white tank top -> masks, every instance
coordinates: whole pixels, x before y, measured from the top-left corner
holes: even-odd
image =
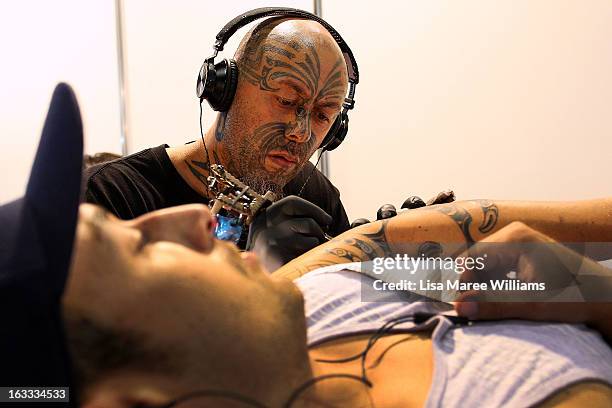
[[[598,333],[580,325],[520,321],[478,322],[470,326],[457,327],[441,314],[420,325],[405,322],[395,330],[416,331],[435,326],[432,335],[434,363],[434,372],[427,400],[426,407],[468,407],[472,406],[493,407],[527,407],[541,402],[552,394],[569,385],[588,380],[600,381],[612,386],[612,351]],[[353,272],[361,270],[358,263],[321,268],[294,281],[304,294],[309,347],[334,338],[375,331],[392,318],[417,312],[440,313],[453,309],[447,303],[415,300],[406,294],[406,300],[389,302],[361,302],[362,291],[372,288],[371,284],[362,285],[362,280],[372,278]]]

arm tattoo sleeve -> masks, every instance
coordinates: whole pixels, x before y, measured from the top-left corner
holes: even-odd
[[[368,241],[370,241],[373,249],[372,254],[381,257],[386,257],[392,255],[393,253],[387,241],[385,233],[388,224],[388,220],[384,220],[379,226],[377,231],[367,233],[363,233],[363,237]],[[370,259],[374,257],[373,255]]]
[[[388,221],[388,219],[379,223],[366,226],[363,232],[357,233],[354,237],[346,238],[339,237],[333,239],[329,242],[305,255],[305,257],[291,262],[279,270],[278,276],[282,276],[289,277],[293,279],[317,268],[340,263],[368,261],[377,257],[385,257],[389,256],[393,253],[386,241],[385,231]]]
[[[497,223],[499,212],[498,208],[493,201],[486,200],[480,200],[479,202],[483,212],[483,220],[481,224],[477,229],[482,233],[487,233],[491,231],[495,227]]]
[[[443,249],[440,243],[431,241],[427,241],[420,245],[418,249],[417,256],[428,258],[434,258],[441,257]]]
[[[341,258],[349,262],[359,262],[363,261],[363,258],[358,255],[351,252],[345,249],[341,248],[332,248],[334,249],[330,249],[326,250],[327,253],[334,256]]]
[[[472,217],[469,212],[465,209],[454,204],[447,206],[442,206],[436,209],[439,211],[451,217],[460,229],[463,235],[466,240],[468,246],[472,246],[475,242],[470,233],[469,228],[472,222]]]
[[[472,217],[466,209],[456,204],[448,206],[442,206],[438,208],[438,211],[451,217],[461,230],[469,247],[475,243],[469,229],[472,222]],[[483,219],[477,230],[482,233],[487,233],[493,230],[497,223],[499,214],[499,210],[497,206],[493,201],[487,200],[481,200],[477,201],[483,212]]]

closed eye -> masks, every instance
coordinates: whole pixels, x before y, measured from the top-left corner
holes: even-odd
[[[322,112],[319,112],[317,116],[318,119],[323,122],[330,122],[330,120],[328,116]]]
[[[292,100],[281,97],[277,97],[277,99],[280,105],[284,107],[292,107],[294,106],[296,102]]]

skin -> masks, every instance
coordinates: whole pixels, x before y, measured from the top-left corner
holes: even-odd
[[[573,251],[549,237],[519,222],[515,222],[480,241],[468,251],[470,256],[475,257],[485,254],[490,255],[486,268],[480,271],[469,271],[461,276],[463,282],[477,282],[503,278],[509,271],[515,271],[519,279],[528,282],[546,282],[551,288],[578,284],[585,302],[534,302],[528,297],[522,302],[503,302],[494,300],[511,297],[512,293],[469,291],[462,293],[455,306],[459,315],[480,320],[521,319],[540,321],[559,321],[575,323],[586,322],[592,325],[612,342],[612,304],[604,302],[612,300],[612,271],[600,264]]]
[[[377,257],[386,257],[399,253],[417,256],[423,253],[445,257],[459,255],[470,246],[516,221],[521,222],[560,242],[612,242],[612,198],[564,203],[475,200],[423,207],[405,212],[393,218],[359,226],[304,254],[275,271],[274,275],[293,279],[319,267],[340,263],[371,260]],[[585,254],[602,259],[612,258],[612,253]]]
[[[239,69],[238,85],[232,105],[228,111],[218,113],[215,121],[204,135],[211,162],[225,165],[231,173],[262,193],[268,190],[280,194],[284,185],[294,177],[319,146],[339,113],[348,87],[346,64],[337,43],[319,23],[307,20],[276,20],[266,21],[246,35],[235,56]],[[202,142],[198,142],[167,150],[173,164],[190,186],[204,196],[208,195],[205,184],[208,173],[208,163]]]
[[[179,372],[157,372],[136,367],[117,368],[84,387],[82,405],[88,407],[158,405],[193,391],[205,389],[230,390],[255,399],[269,406],[282,406],[294,389],[312,377],[332,373],[359,374],[359,362],[340,364],[321,363],[317,359],[337,359],[362,351],[368,336],[350,336],[307,349],[302,295],[286,276],[298,276],[316,265],[346,262],[348,256],[366,258],[375,253],[411,248],[406,243],[438,242],[443,252],[449,250],[444,242],[466,242],[469,236],[479,241],[511,224],[510,217],[515,217],[529,224],[536,224],[558,239],[573,237],[612,242],[612,199],[568,204],[492,202],[456,203],[414,212],[353,230],[301,257],[281,274],[273,276],[266,273],[252,254],[239,252],[231,245],[212,238],[214,223],[208,209],[197,204],[153,212],[131,221],[121,221],[95,206],[84,204],[81,208],[72,267],[64,297],[65,316],[79,314],[101,325],[140,332],[153,348],[172,351]],[[294,406],[315,406],[313,401],[335,401],[341,406],[360,406],[366,394],[377,407],[422,406],[430,386],[433,364],[429,333],[411,334],[394,334],[384,337],[368,355],[367,364],[380,360],[380,364],[367,372],[374,385],[365,395],[363,386],[355,382],[322,383],[311,388]],[[603,406],[612,402],[612,390],[608,387],[585,383],[566,388],[552,400],[555,405],[576,406],[586,394]],[[489,220],[492,206],[497,208],[495,222]],[[467,216],[472,217],[468,228],[463,228]],[[409,384],[411,392],[397,393]],[[567,233],[569,224],[575,228],[571,234]],[[68,321],[66,331],[74,330]],[[559,217],[564,217],[560,228]]]
[[[121,391],[135,387],[147,396],[154,395],[165,400],[200,388],[233,389],[237,380],[235,375],[220,374],[234,366],[226,362],[238,362],[243,367],[266,367],[261,376],[249,377],[244,394],[277,404],[287,391],[272,390],[268,385],[270,381],[296,386],[310,373],[305,343],[305,321],[295,317],[304,314],[301,294],[288,280],[271,279],[249,252],[241,255],[235,246],[213,238],[213,220],[206,206],[189,205],[153,212],[128,222],[120,221],[99,207],[82,204],[80,214],[73,265],[64,298],[65,313],[83,315],[103,326],[127,330],[135,328],[157,348],[176,350],[176,358],[184,368],[178,379],[164,378],[158,374],[131,370],[118,370],[109,378],[102,378],[85,391],[85,398],[95,406],[98,398],[115,398],[118,406],[139,396],[130,395],[128,399]],[[282,357],[270,362],[269,350],[276,350]],[[241,347],[226,347],[231,342],[238,342]],[[260,344],[270,345],[268,350],[261,351]],[[226,313],[210,313],[211,308]],[[252,341],[240,341],[247,337]]]

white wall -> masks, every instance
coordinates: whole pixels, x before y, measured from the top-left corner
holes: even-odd
[[[5,202],[23,194],[52,92],[56,82],[65,81],[74,86],[80,103],[86,135],[86,147],[88,151],[118,151],[119,120],[114,6],[112,1],[44,0],[3,1],[0,16],[0,53],[2,60],[0,67],[0,145],[2,149],[0,164],[0,202]]]
[[[410,195],[420,195],[426,199],[447,188],[454,189],[459,199],[477,198],[562,200],[612,195],[612,74],[612,3],[608,0],[505,0],[353,1],[323,1],[323,15],[344,36],[357,57],[362,78],[357,90],[357,103],[351,118],[348,140],[330,156],[332,181],[339,187],[350,218],[365,217],[373,218],[378,207],[387,201],[398,206]]]
[[[323,0],[323,15],[347,39],[359,62],[361,78],[347,142],[330,155],[333,182],[339,187],[350,218],[371,217],[383,202],[399,205],[407,196],[417,194],[427,198],[444,188],[453,188],[460,199],[479,197],[522,199],[568,199],[612,195],[608,166],[612,158],[612,116],[609,111],[612,100],[612,2],[605,0],[503,0],[357,1]],[[64,79],[75,86],[84,116],[88,152],[120,150],[114,1],[106,0],[87,1],[59,0],[54,2],[28,0],[7,3],[0,15],[0,90],[0,143],[2,147],[0,203],[22,193],[54,83]],[[198,106],[194,91],[196,74],[203,59],[209,55],[214,36],[225,22],[245,9],[266,5],[265,1],[232,1],[220,8],[207,1],[183,0],[173,2],[125,0],[124,23],[127,66],[130,152],[165,142],[174,145],[198,138]],[[312,10],[312,0],[293,0],[280,4]],[[231,56],[240,36],[238,32],[224,54]],[[204,115],[205,127],[214,117],[208,108]]]

